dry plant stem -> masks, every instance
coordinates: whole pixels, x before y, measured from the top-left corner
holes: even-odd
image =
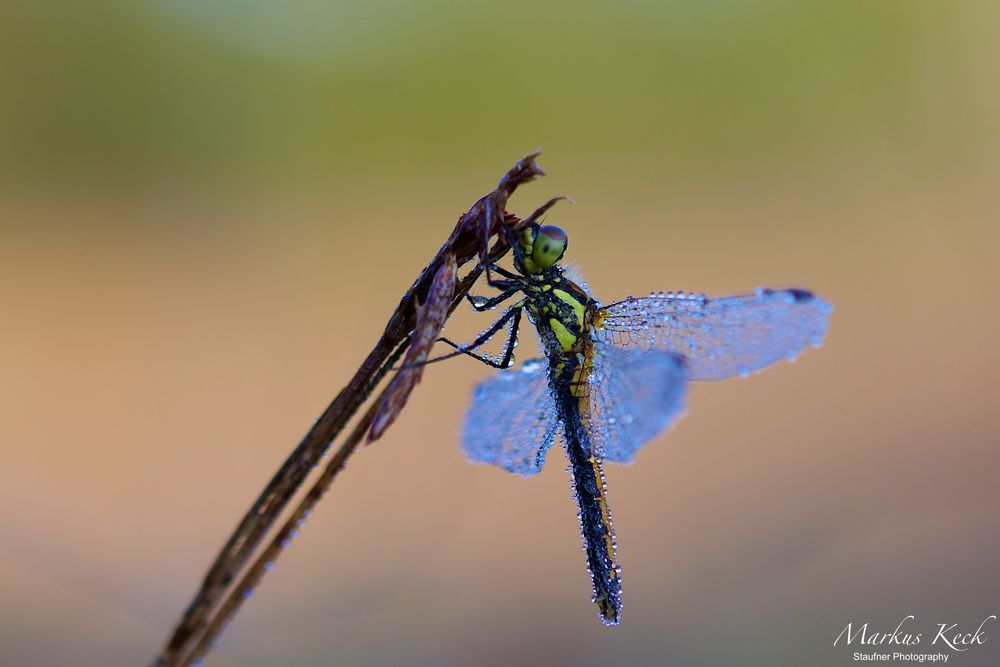
[[[258,556],[210,620],[205,631],[189,655],[179,662],[180,667],[188,667],[204,657],[232,619],[288,544],[326,492],[366,434],[387,390],[387,388],[370,406],[349,435],[333,455],[321,475],[271,541]],[[382,373],[400,357],[408,345],[404,342],[383,368]]]
[[[338,395],[275,475],[242,521],[207,574],[201,588],[189,607],[163,652],[154,664],[163,667],[176,665],[178,658],[193,639],[205,629],[206,619],[217,601],[223,595],[292,496],[325,452],[328,446],[360,404],[365,392],[361,382],[371,377],[378,368],[378,363],[391,352],[391,341],[383,337],[364,362],[352,381]]]
[[[391,390],[391,386],[384,389],[358,422],[354,429],[332,457],[321,475],[265,549],[261,552],[209,621],[204,632],[189,655],[178,663],[180,667],[189,667],[195,664],[207,654],[233,617],[237,614],[243,603],[253,592],[309,516],[315,506],[324,495],[368,431],[376,414]],[[456,285],[456,293],[448,310],[450,316],[482,272],[482,267],[478,266]],[[409,341],[404,341],[385,363],[373,380],[372,389],[409,347]],[[488,256],[490,262],[500,258],[495,248]]]
[[[444,257],[451,253],[459,266],[476,257],[484,256],[483,242],[495,234],[499,238],[489,256],[495,261],[508,250],[499,231],[501,225],[517,226],[522,222],[505,210],[507,200],[517,187],[544,173],[535,162],[538,152],[525,157],[507,172],[496,189],[481,198],[461,217],[449,238],[402,298],[379,340],[347,386],[340,392],[274,476],[254,503],[218,556],[206,575],[199,590],[182,617],[160,655],[153,663],[158,667],[174,667],[208,626],[209,616],[309,473],[373,388],[373,380],[385,366],[386,360],[409,336],[413,329],[416,302],[427,298],[427,290]],[[456,293],[460,298],[473,283],[463,280]],[[479,266],[466,279],[474,274],[478,277]]]

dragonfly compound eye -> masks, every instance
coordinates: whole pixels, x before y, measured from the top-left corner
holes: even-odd
[[[532,260],[538,268],[543,269],[550,267],[561,259],[567,247],[568,237],[564,230],[556,226],[544,226],[539,228],[533,243],[532,254]]]

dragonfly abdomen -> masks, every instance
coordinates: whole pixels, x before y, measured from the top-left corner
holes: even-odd
[[[552,383],[554,396],[562,424],[575,498],[580,511],[579,515],[587,562],[594,589],[594,601],[598,606],[602,620],[608,625],[617,625],[621,618],[621,584],[619,574],[620,569],[615,560],[616,547],[610,511],[606,498],[606,486],[601,461],[593,449],[581,418],[580,402],[571,384],[558,378],[564,374],[555,370]]]

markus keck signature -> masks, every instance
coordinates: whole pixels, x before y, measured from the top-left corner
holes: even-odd
[[[908,615],[900,621],[894,629],[888,632],[871,628],[868,622],[859,625],[852,621],[844,627],[834,641],[834,646],[842,645],[870,648],[911,647],[924,646],[942,650],[961,652],[986,644],[989,638],[986,629],[998,620],[996,615],[987,616],[974,630],[970,627],[960,627],[958,623],[935,623],[931,631],[918,628],[915,615]],[[915,653],[907,653],[881,654],[876,652],[871,654],[854,653],[854,661],[878,661],[897,660],[908,661],[922,656]],[[936,659],[947,662],[947,654],[942,654]]]

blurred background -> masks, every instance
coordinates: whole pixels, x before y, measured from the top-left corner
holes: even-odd
[[[997,3],[740,1],[499,3],[179,0],[0,3],[0,448],[0,665],[148,665],[247,505],[374,344],[397,301],[464,211],[521,156],[541,145],[547,176],[517,192],[509,208],[524,215],[554,194],[574,197],[547,217],[571,233],[570,256],[604,302],[657,289],[733,294],[759,285],[811,287],[836,305],[826,346],[750,379],[692,387],[687,417],[627,467],[609,467],[608,480],[624,571],[624,622],[608,630],[596,618],[565,470],[556,451],[543,474],[528,480],[464,461],[457,435],[472,386],[491,371],[461,358],[430,369],[401,418],[382,441],[361,451],[230,629],[207,665],[840,665],[856,650],[832,644],[848,621],[889,632],[909,613],[928,638],[941,621],[974,627],[999,608],[1000,533],[996,528],[1000,376],[996,185],[1000,176],[998,7]],[[1000,663],[1000,635],[949,662],[976,666]],[[469,340],[487,321],[462,308],[446,333]]]

